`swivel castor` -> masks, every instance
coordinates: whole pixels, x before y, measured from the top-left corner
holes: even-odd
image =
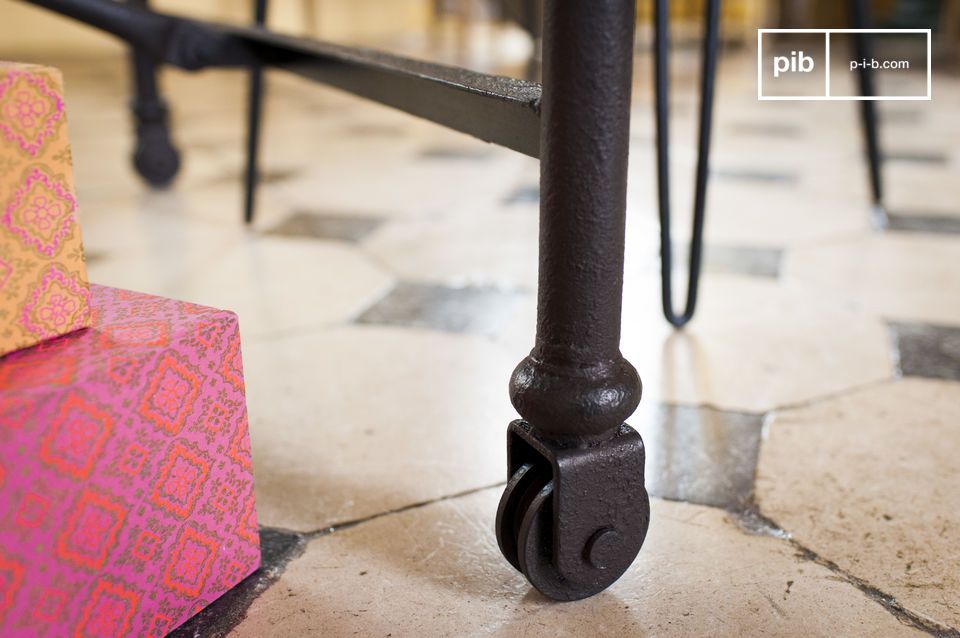
[[[155,188],[162,188],[168,186],[177,174],[180,167],[180,154],[171,142],[165,121],[142,122],[137,128],[137,144],[133,154],[133,165],[140,176],[151,186]]]
[[[610,439],[587,447],[564,447],[540,438],[526,422],[514,421],[508,431],[508,452],[512,474],[500,502],[496,522],[498,543],[504,556],[541,593],[554,600],[569,601],[589,597],[607,588],[623,575],[641,549],[649,523],[649,498],[643,484],[644,449],[640,436],[630,426],[622,425]]]

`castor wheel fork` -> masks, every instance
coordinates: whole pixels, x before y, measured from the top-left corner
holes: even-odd
[[[522,418],[508,428],[508,483],[498,508],[496,531],[502,553],[541,593],[556,600],[575,600],[591,596],[610,586],[626,571],[640,550],[649,524],[649,499],[643,485],[644,445],[639,435],[623,422],[639,404],[642,386],[636,371],[619,351],[623,279],[626,190],[635,0],[547,0],[544,9],[543,50],[543,92],[541,106],[541,195],[537,337],[533,350],[516,368],[510,381],[510,399]]]

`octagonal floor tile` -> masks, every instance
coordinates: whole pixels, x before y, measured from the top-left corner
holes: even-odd
[[[762,445],[755,492],[761,512],[794,536],[796,541],[853,575],[892,596],[905,607],[946,627],[960,628],[960,480],[960,382],[903,378],[774,416]]]
[[[825,303],[817,291],[801,286],[787,286],[767,278],[705,273],[701,282],[699,306],[694,320],[679,332],[668,325],[661,314],[659,274],[629,270],[626,279],[621,351],[636,367],[644,384],[644,401],[702,405],[748,413],[760,413],[888,379],[895,374],[894,358],[886,327],[879,318],[836,304]],[[534,342],[536,303],[531,299],[518,305],[516,314],[497,338],[518,356],[529,351]],[[685,286],[683,275],[677,275],[675,287]]]
[[[507,381],[516,361],[485,338],[392,328],[350,327],[243,344],[259,517],[263,525],[308,531],[506,480],[506,426],[516,415],[509,403]]]
[[[956,324],[960,315],[960,271],[956,266],[960,261],[960,244],[955,238],[915,235],[885,234],[859,237],[820,245],[797,248],[787,253],[783,274],[785,281],[800,283],[818,292],[826,305],[858,307],[888,319],[950,324]]]
[[[565,636],[814,635],[924,635],[901,622],[875,601],[822,566],[800,559],[789,542],[771,537],[750,535],[740,530],[722,510],[654,500],[651,528],[638,560],[614,587],[592,598],[572,603],[552,603],[531,589],[523,577],[502,559],[491,527],[500,489],[492,489],[382,518],[312,540],[304,555],[294,561],[276,584],[256,600],[232,636],[304,636],[321,628],[325,635],[411,636],[472,635],[547,637]]]
[[[168,294],[179,299],[232,310],[239,315],[242,334],[248,344],[251,337],[348,321],[388,291],[394,280],[355,248],[344,243],[273,237],[249,237],[235,244],[214,262],[171,285]]]

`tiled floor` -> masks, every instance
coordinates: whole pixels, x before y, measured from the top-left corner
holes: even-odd
[[[505,473],[504,428],[514,415],[505,390],[510,371],[531,346],[536,298],[537,162],[290,77],[270,75],[259,217],[251,230],[239,223],[244,78],[237,72],[169,73],[165,80],[186,165],[173,191],[151,194],[128,169],[130,136],[121,58],[85,62],[48,60],[65,68],[81,210],[92,280],[237,310],[241,319],[265,568],[177,633],[202,636],[653,635],[960,635],[960,235],[960,121],[956,117],[960,79],[934,76],[935,101],[882,104],[891,220],[886,230],[872,229],[855,107],[848,103],[757,103],[750,54],[728,57],[721,69],[703,294],[698,317],[683,333],[669,330],[660,315],[648,59],[639,61],[633,134],[623,350],[645,380],[643,405],[630,421],[646,438],[653,516],[647,543],[630,572],[609,591],[577,604],[550,604],[499,556],[491,525]],[[685,108],[674,123],[676,241],[684,241],[694,158],[692,109]]]

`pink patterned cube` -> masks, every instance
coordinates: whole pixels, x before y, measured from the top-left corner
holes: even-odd
[[[0,636],[163,636],[258,568],[260,557],[237,317],[232,313],[147,295],[91,285],[93,327],[0,358]]]

